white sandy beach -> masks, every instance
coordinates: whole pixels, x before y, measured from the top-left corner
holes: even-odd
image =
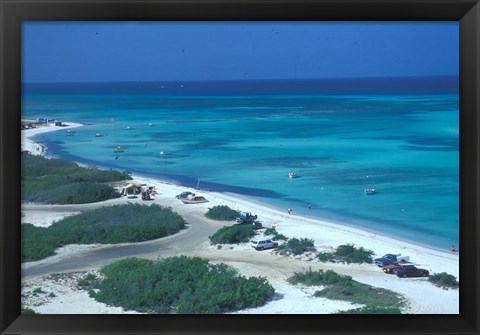
[[[297,214],[279,210],[230,194],[195,190],[150,178],[133,175],[134,183],[156,186],[158,193],[154,201],[144,203],[140,198],[134,199],[121,198],[101,203],[72,206],[24,204],[22,208],[22,223],[30,223],[40,226],[45,226],[86,209],[129,202],[149,204],[155,203],[170,207],[191,222],[190,218],[199,218],[188,229],[177,234],[186,241],[193,241],[189,234],[189,230],[201,231],[201,224],[207,229],[218,229],[234,222],[218,222],[207,219],[203,215],[207,209],[216,205],[226,205],[237,210],[246,210],[257,214],[264,227],[275,226],[278,232],[289,237],[314,239],[317,251],[330,251],[339,245],[348,243],[371,250],[379,257],[386,253],[399,253],[410,256],[410,260],[419,267],[429,270],[431,274],[446,272],[459,278],[459,255],[404,241],[341,224],[320,220],[301,213]],[[459,314],[459,289],[446,290],[435,286],[425,278],[401,278],[383,273],[380,268],[372,264],[352,265],[335,263],[321,263],[309,256],[296,257],[276,255],[274,251],[257,252],[247,244],[220,247],[209,246],[207,234],[205,239],[188,248],[172,248],[165,252],[146,256],[152,258],[184,254],[190,256],[199,256],[210,260],[230,264],[245,276],[265,276],[274,287],[277,293],[274,299],[262,307],[242,311],[238,313],[299,314],[323,314],[360,307],[346,302],[316,298],[311,295],[320,288],[308,288],[287,284],[286,279],[296,271],[323,269],[332,269],[338,273],[350,275],[359,282],[396,291],[404,295],[408,301],[408,306],[403,312],[415,314]],[[22,281],[23,307],[28,307],[39,313],[95,314],[100,313],[128,313],[119,308],[107,306],[89,298],[87,292],[76,289],[75,279],[81,275],[80,271],[97,270],[96,266],[63,275],[61,280],[51,274],[27,277]],[[56,255],[40,261],[23,264],[22,269],[28,269],[40,264],[53,264],[59,260],[108,247],[103,245],[69,246],[58,249]],[[36,134],[82,126],[75,123],[68,123],[68,127],[50,127],[22,130],[22,150],[28,150],[33,154],[47,155],[48,149],[31,139]],[[191,191],[205,196],[210,202],[201,204],[185,205],[174,196],[184,191]],[[32,292],[36,287],[53,294],[50,298],[43,294],[42,298],[34,297]],[[173,237],[165,237],[160,243]]]

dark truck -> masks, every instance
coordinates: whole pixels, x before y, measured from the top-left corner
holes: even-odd
[[[249,224],[253,225],[254,229],[260,229],[262,228],[262,224],[261,223],[256,221],[258,217],[257,215],[253,215],[249,212],[241,212],[239,216],[236,220],[237,223],[240,224]]]
[[[241,212],[239,217],[236,220],[237,223],[242,224],[247,223],[251,223],[253,224],[256,219],[257,221],[258,216],[257,215],[253,215],[249,212]]]
[[[409,256],[402,256],[399,254],[385,254],[384,256],[380,258],[374,259],[374,263],[381,267],[389,265],[394,265],[400,263],[404,263],[408,261],[409,260]]]

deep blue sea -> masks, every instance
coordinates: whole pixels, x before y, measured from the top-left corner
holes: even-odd
[[[284,210],[291,208],[295,214],[313,216],[354,225],[447,250],[452,244],[459,245],[459,131],[458,78],[444,77],[394,79],[279,80],[275,81],[59,84],[24,85],[22,97],[22,119],[45,117],[88,124],[77,129],[75,136],[66,136],[65,130],[38,136],[37,140],[47,145],[50,154],[63,158],[170,180],[188,186],[223,192],[233,192]],[[365,196],[363,190],[373,186],[378,192],[373,195]],[[124,153],[113,153],[115,146],[125,147]],[[298,178],[287,178],[290,171],[297,172]],[[102,133],[105,137],[95,137],[95,133]],[[312,210],[307,209],[307,203],[312,203]]]

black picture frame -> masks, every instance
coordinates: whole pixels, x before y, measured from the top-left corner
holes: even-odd
[[[2,334],[84,334],[144,334],[187,334],[260,334],[271,333],[294,334],[314,333],[331,334],[379,333],[386,334],[479,334],[480,261],[479,210],[479,179],[480,43],[480,5],[477,0],[330,0],[326,1],[318,0],[242,0],[132,0],[112,1],[74,0],[0,0],[1,22],[1,66],[0,165],[1,169],[0,210],[1,219],[0,232],[1,241],[0,268],[0,327]],[[460,315],[211,315],[207,316],[191,315],[20,315],[20,122],[21,100],[21,24],[22,20],[86,20],[99,21],[150,20],[279,21],[283,20],[398,21],[459,21],[460,29],[460,241],[462,251],[460,257]]]

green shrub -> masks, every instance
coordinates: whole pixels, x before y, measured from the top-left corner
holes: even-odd
[[[94,274],[90,273],[85,276],[81,278],[77,281],[77,287],[81,289],[89,291],[90,290],[96,288],[98,288],[100,281]]]
[[[275,226],[267,228],[266,228],[264,232],[264,235],[272,235],[272,240],[276,241],[281,240],[286,240],[288,239],[285,235],[278,233],[275,227]]]
[[[437,286],[442,287],[448,287],[453,288],[458,287],[459,284],[455,276],[445,273],[447,272],[444,272],[433,275],[431,275],[428,280]]]
[[[174,234],[185,227],[185,223],[182,217],[170,209],[155,204],[148,206],[137,204],[127,204],[97,208],[76,215],[67,217],[53,224],[47,228],[36,227],[29,224],[22,224],[22,262],[38,260],[53,255],[56,248],[70,244],[93,244],[97,243],[106,244],[112,243],[139,242],[150,240]]]
[[[25,200],[39,203],[58,204],[78,204],[98,202],[116,198],[118,198],[122,195],[112,187],[108,185],[86,182],[79,182],[60,186],[54,189],[39,190],[30,194]]]
[[[226,226],[222,228],[209,237],[212,245],[221,244],[233,244],[245,242],[248,242],[250,238],[254,235],[254,230],[252,225],[246,224],[237,224],[230,226]]]
[[[94,202],[106,200],[120,196],[120,194],[109,185],[97,184],[131,179],[131,176],[126,172],[122,173],[112,170],[100,170],[96,168],[86,168],[80,167],[75,163],[58,159],[48,159],[40,156],[26,155],[22,155],[21,186],[21,194],[22,200],[36,202],[62,204],[81,203]]]
[[[40,287],[38,287],[36,288],[31,292],[35,295],[40,294],[44,294],[47,292],[43,291]]]
[[[229,221],[234,220],[238,217],[239,213],[238,211],[234,210],[227,206],[221,205],[223,206],[215,206],[209,209],[205,215],[207,217],[211,219],[225,221]]]
[[[321,261],[322,262],[334,262],[335,260],[335,258],[334,253],[322,252],[321,252],[317,254],[317,259]]]
[[[24,314],[38,314],[35,311],[29,308],[25,308],[21,310],[21,313]]]
[[[378,288],[355,281],[351,279],[349,280],[344,280],[329,286],[320,291],[315,292],[314,296],[327,298],[327,299],[348,301],[353,303],[366,305],[368,307],[380,307],[384,308],[395,307],[403,307],[405,303],[405,299],[395,292],[386,289]]]
[[[278,250],[283,250],[293,254],[294,255],[299,255],[306,252],[315,250],[314,244],[314,240],[312,239],[303,238],[301,239],[293,238],[291,239],[279,246]]]
[[[21,262],[33,261],[45,258],[54,254],[55,250],[62,245],[58,239],[49,232],[48,228],[37,227],[31,224],[21,224]]]
[[[100,283],[98,293],[91,292],[91,296],[98,301],[111,305],[120,306],[128,310],[150,313],[206,314],[229,312],[242,309],[260,306],[273,297],[274,291],[273,287],[263,277],[254,277],[248,278],[238,275],[234,269],[224,264],[213,265],[197,257],[193,258],[182,256],[153,261],[135,258],[129,258],[115,262],[106,266],[101,269],[104,279]]]
[[[367,306],[369,307],[364,307],[360,308],[347,310],[345,311],[341,311],[335,314],[402,314],[400,309],[397,307],[387,307]]]
[[[301,284],[309,286],[326,286],[320,291],[316,291],[314,297],[322,297],[334,300],[342,300],[365,305],[370,308],[398,308],[404,306],[405,302],[404,298],[396,293],[388,290],[374,287],[354,281],[350,276],[338,274],[332,270],[323,270],[313,271],[310,269],[304,273],[295,273],[286,280],[291,284]]]
[[[317,271],[312,271],[310,267],[307,272],[302,273],[296,272],[290,277],[286,280],[293,285],[297,284],[301,284],[309,286],[317,286],[336,283],[340,281],[350,281],[352,278],[348,276],[343,276],[338,274],[332,270],[325,271],[321,269]]]
[[[323,252],[318,253],[317,256],[318,259],[323,262],[335,262],[358,263],[373,263],[372,255],[375,253],[362,247],[356,248],[351,244],[345,244],[337,247],[335,252],[331,253]]]

